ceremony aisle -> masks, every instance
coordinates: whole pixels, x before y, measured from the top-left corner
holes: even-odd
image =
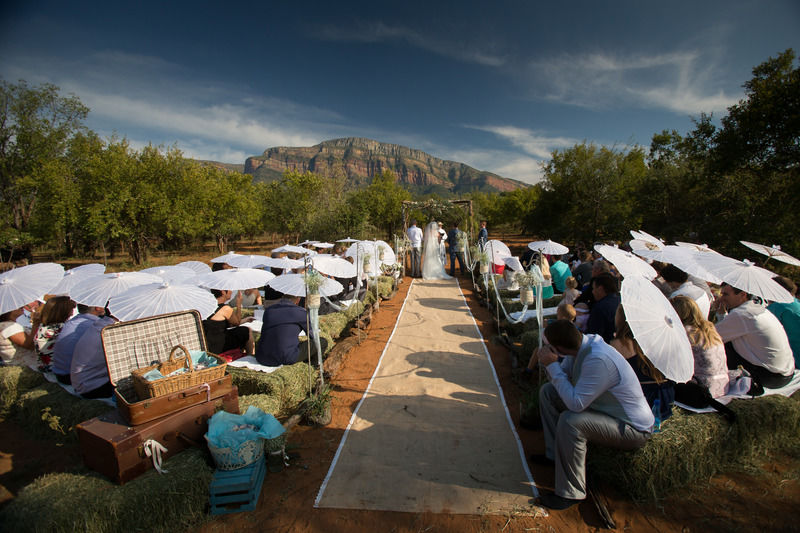
[[[535,494],[535,488],[484,342],[456,280],[415,280],[368,388],[353,415],[315,502],[317,507],[416,512],[471,514],[497,513],[528,508]]]

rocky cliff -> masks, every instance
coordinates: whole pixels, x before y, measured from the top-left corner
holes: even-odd
[[[462,163],[439,159],[421,151],[398,145],[385,143],[363,138],[344,138],[326,141],[311,147],[277,147],[267,149],[262,155],[250,157],[246,160],[244,172],[252,175],[258,180],[268,181],[279,179],[285,170],[310,171],[324,176],[342,173],[348,178],[348,186],[357,187],[368,184],[373,176],[387,170],[393,171],[400,183],[418,192],[460,193],[472,191],[508,191],[528,186],[523,183],[488,172],[480,171]]]

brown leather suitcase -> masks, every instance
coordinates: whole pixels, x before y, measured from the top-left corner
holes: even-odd
[[[101,336],[111,383],[115,386],[115,397],[119,412],[128,424],[137,425],[152,421],[188,407],[221,397],[232,390],[232,380],[230,375],[163,396],[141,400],[137,397],[131,375],[132,371],[167,359],[173,347],[183,345],[189,350],[207,350],[200,316],[197,311],[184,311],[113,324],[102,329]]]
[[[124,484],[155,466],[153,456],[148,456],[146,448],[152,449],[157,446],[147,441],[154,441],[167,449],[159,454],[162,461],[193,445],[206,446],[204,438],[208,425],[208,419],[217,411],[222,409],[232,413],[239,413],[238,390],[234,386],[231,391],[217,399],[192,406],[153,421],[135,426],[129,426],[116,411],[82,422],[76,426],[82,457],[86,466],[102,474],[120,484]]]

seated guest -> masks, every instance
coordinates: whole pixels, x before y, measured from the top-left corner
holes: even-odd
[[[581,262],[574,270],[572,275],[577,279],[580,288],[587,285],[592,277],[597,274],[593,274],[594,265],[591,252],[587,250],[584,250],[581,256]]]
[[[667,264],[660,272],[662,278],[669,286],[672,290],[668,298],[670,298],[682,295],[692,298],[697,304],[703,316],[708,318],[710,310],[710,300],[706,292],[688,280],[689,277],[687,273],[672,264]]]
[[[71,383],[76,392],[86,399],[101,398],[106,398],[113,395],[113,387],[110,382],[107,363],[102,343],[101,332],[103,328],[118,321],[113,316],[104,316],[91,322],[87,327],[75,345],[74,354],[71,361],[70,376]]]
[[[254,343],[251,329],[241,324],[252,319],[241,319],[241,307],[242,295],[240,291],[235,299],[235,309],[226,303],[232,296],[232,291],[212,289],[212,293],[217,299],[218,306],[215,312],[202,322],[208,351],[218,355],[231,350],[244,350],[249,356],[254,354]]]
[[[776,316],[783,326],[788,338],[793,354],[795,362],[795,368],[800,368],[800,301],[795,297],[792,303],[784,303],[772,302],[766,308]],[[789,279],[782,276],[775,276],[774,280],[785,288],[794,296],[798,287]]]
[[[727,393],[729,381],[724,345],[713,324],[705,318],[694,300],[687,296],[682,295],[671,298],[671,302],[686,330],[692,348],[694,360],[694,374],[690,381],[684,384],[675,384],[675,399],[680,402],[692,406],[702,406],[706,404],[706,393],[712,398],[719,398]]]
[[[250,307],[259,306],[263,305],[262,297],[258,288],[252,288],[242,291],[236,291],[242,294],[241,305],[244,307]]]
[[[666,379],[660,371],[653,366],[652,362],[648,359],[635,339],[624,314],[623,306],[621,304],[617,309],[615,316],[615,337],[609,344],[614,348],[626,359],[633,369],[640,384],[648,405],[652,408],[656,399],[660,400],[660,420],[665,420],[671,416],[675,397],[675,383]]]
[[[546,369],[550,381],[541,386],[539,400],[545,447],[545,456],[531,455],[531,461],[555,464],[555,492],[541,494],[541,505],[554,509],[565,509],[586,498],[585,460],[588,442],[621,449],[636,449],[645,445],[651,436],[654,423],[654,419],[635,374],[631,367],[620,354],[597,335],[583,335],[569,321],[556,321],[546,327],[544,334],[547,343],[534,354],[540,365]]]
[[[581,295],[578,289],[578,284],[576,278],[570,276],[564,282],[565,286],[564,297],[560,303],[565,304],[574,305],[576,298]]]
[[[7,312],[0,315],[0,360],[3,365],[11,365],[35,367],[37,363],[37,358],[34,348],[35,344],[34,333],[39,326],[39,313],[32,313],[32,331],[27,331],[16,321],[26,310],[22,307]]]
[[[604,273],[592,278],[591,284],[594,303],[591,307],[586,326],[586,333],[591,334],[599,334],[606,342],[610,342],[614,335],[615,329],[615,315],[620,302],[620,298],[617,279],[609,273]]]
[[[43,305],[40,312],[41,320],[41,324],[35,332],[35,350],[39,359],[39,367],[40,371],[51,371],[51,360],[56,341],[65,323],[71,316],[75,307],[75,303],[67,296],[53,296]]]
[[[749,294],[723,282],[720,292],[720,297],[715,301],[714,306],[718,317],[722,317],[715,326],[725,345],[727,365],[730,370],[741,366],[749,372],[755,382],[766,388],[780,388],[789,383],[793,377],[795,362],[786,332],[777,317],[762,306],[751,300]]]
[[[581,294],[574,300],[573,305],[576,303],[586,303],[590,309],[593,305],[595,300],[594,299],[591,280],[596,277],[602,274],[608,274],[612,276],[612,278],[617,279],[611,272],[609,265],[604,259],[596,259],[591,265],[591,276],[583,286],[579,287]]]
[[[53,372],[60,383],[70,385],[71,366],[75,345],[89,326],[105,314],[105,307],[89,306],[77,303],[78,314],[67,320],[61,329],[53,348],[51,363]]]
[[[307,328],[307,313],[305,309],[299,306],[300,297],[285,295],[279,302],[265,309],[263,317],[263,324],[260,337],[255,356],[259,363],[266,366],[277,366],[294,364],[302,354],[306,354],[308,340],[300,343],[299,334]],[[327,347],[327,342],[324,338],[320,338],[320,346],[323,354]],[[315,352],[314,342],[312,346]]]
[[[561,256],[557,256],[557,260],[550,266],[550,272],[552,276],[552,281],[555,292],[561,293],[565,292],[566,287],[565,282],[567,278],[571,277],[571,273],[568,265],[562,260]]]

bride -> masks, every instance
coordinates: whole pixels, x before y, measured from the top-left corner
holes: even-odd
[[[422,275],[423,279],[453,279],[445,271],[445,267],[440,253],[439,236],[439,227],[437,221],[432,221],[426,227],[424,233],[423,258],[422,261]]]

